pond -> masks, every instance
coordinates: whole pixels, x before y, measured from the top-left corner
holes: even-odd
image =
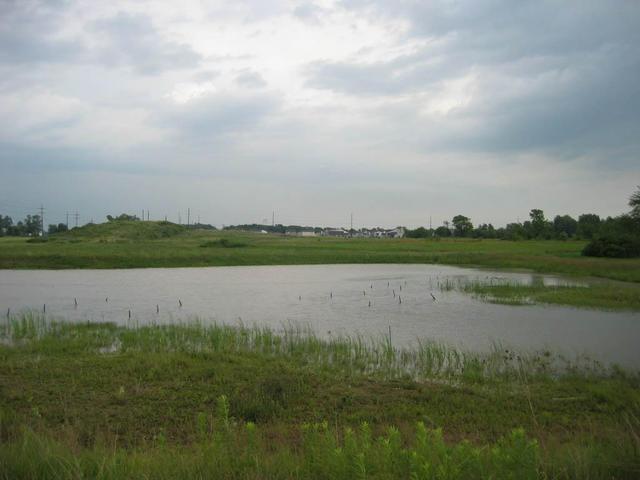
[[[236,324],[272,326],[277,329],[289,323],[308,325],[320,336],[352,335],[375,336],[387,335],[390,329],[393,343],[398,346],[415,344],[419,340],[434,340],[465,349],[479,351],[490,349],[496,343],[522,352],[545,349],[571,357],[582,355],[607,363],[616,363],[633,368],[640,368],[640,313],[602,311],[553,306],[514,306],[485,303],[455,289],[448,289],[441,286],[466,281],[491,281],[495,279],[527,283],[540,282],[551,284],[565,282],[558,277],[431,265],[299,265],[295,266],[276,266],[106,270],[70,270],[58,271],[0,270],[0,308],[16,313],[24,309],[45,310],[48,315],[68,319],[125,324],[164,323],[186,321],[198,317],[203,321]]]

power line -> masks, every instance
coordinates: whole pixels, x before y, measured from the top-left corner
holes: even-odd
[[[40,209],[39,207],[40,213],[41,232],[42,236],[44,236],[44,208],[42,204],[41,203]]]

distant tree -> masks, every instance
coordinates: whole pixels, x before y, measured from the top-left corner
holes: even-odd
[[[451,235],[451,231],[448,226],[444,225],[443,226],[437,227],[434,232],[437,237],[450,237]]]
[[[455,236],[460,237],[464,237],[469,235],[473,229],[473,225],[468,217],[461,215],[457,215],[452,219],[452,223],[454,228],[454,232]]]
[[[60,224],[50,224],[48,228],[48,233],[51,234],[66,232],[68,229],[67,225],[63,223],[58,223]]]
[[[497,232],[494,228],[492,224],[482,224],[473,230],[471,235],[475,238],[497,238]]]
[[[131,215],[123,213],[116,217],[111,216],[113,215],[107,215],[106,217],[109,222],[118,221],[138,221],[141,219],[135,215]]]
[[[634,218],[640,220],[640,186],[638,186],[636,190],[630,197],[628,204],[631,208],[629,215]]]
[[[409,238],[427,238],[433,236],[432,231],[423,227],[418,227],[417,229],[413,230],[407,229],[405,233],[405,236]]]
[[[38,215],[27,215],[24,222],[24,234],[30,236],[38,236],[41,232],[42,226],[41,217]]]
[[[8,235],[8,233],[13,224],[13,219],[9,216],[4,216],[0,215],[0,236]]]
[[[506,227],[498,230],[498,238],[509,240],[521,240],[526,238],[523,224],[519,223],[510,223],[506,225]]]
[[[561,238],[568,238],[572,237],[576,235],[578,226],[578,222],[573,218],[569,215],[562,215],[564,216],[557,215],[553,221],[553,229],[556,237]]]
[[[601,221],[600,217],[596,214],[581,214],[578,219],[578,228],[577,232],[580,237],[587,239],[593,238],[595,234],[599,231],[600,227]]]

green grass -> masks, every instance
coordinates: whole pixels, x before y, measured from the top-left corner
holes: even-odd
[[[510,281],[503,281],[490,283],[479,281],[468,281],[457,284],[443,285],[443,290],[454,289],[470,294],[479,299],[492,303],[512,305],[549,304],[567,305],[581,308],[592,308],[614,310],[640,310],[640,290],[637,285],[618,282],[591,282],[580,285],[545,285],[541,283],[531,285]]]
[[[105,324],[60,324],[36,315],[23,315],[3,324],[0,351],[0,478],[314,478],[585,478],[636,478],[640,473],[640,378],[637,373],[600,366],[588,361],[568,362],[548,352],[524,355],[498,348],[487,354],[473,354],[431,342],[410,350],[392,348],[387,339],[339,338],[323,340],[292,325],[279,334],[269,329],[194,324],[128,328]]]
[[[371,239],[307,238],[242,233],[189,230],[181,226],[159,222],[113,222],[73,230],[69,233],[51,236],[48,242],[30,243],[24,238],[0,238],[0,268],[110,268],[310,264],[369,263],[437,263],[453,265],[478,266],[496,269],[524,269],[539,272],[581,276],[592,276],[640,283],[640,259],[612,259],[584,257],[579,255],[586,242],[578,241],[527,241],[515,242],[495,240]],[[221,246],[222,239],[229,245],[240,245],[244,248],[203,248],[203,246]]]

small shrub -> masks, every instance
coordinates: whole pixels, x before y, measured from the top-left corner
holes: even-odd
[[[32,237],[27,240],[27,243],[45,243],[49,241],[49,238],[47,237]]]
[[[202,243],[199,247],[206,248],[238,248],[247,247],[248,245],[244,243],[240,242],[233,242],[226,238],[220,238],[222,239],[213,240]]]

